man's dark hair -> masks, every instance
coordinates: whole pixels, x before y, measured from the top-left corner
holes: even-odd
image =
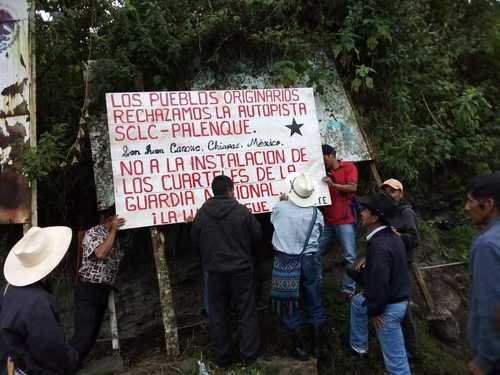
[[[468,186],[467,191],[471,194],[474,199],[478,200],[482,200],[491,198],[494,202],[496,207],[500,210],[500,174],[485,174],[474,177]]]
[[[214,196],[227,196],[234,188],[234,184],[232,180],[227,176],[223,175],[219,175],[214,178],[211,185]]]
[[[335,158],[336,156],[336,150],[332,146],[325,144],[323,144],[322,147],[322,151],[323,155],[332,155],[332,153]]]

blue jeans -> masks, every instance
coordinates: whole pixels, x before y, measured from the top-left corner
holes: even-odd
[[[406,375],[411,374],[408,362],[402,330],[401,324],[406,312],[408,301],[398,303],[388,304],[381,317],[384,322],[382,327],[376,333],[383,352],[384,362],[386,369],[390,375]],[[368,326],[368,317],[364,297],[361,293],[354,296],[351,300],[351,314],[350,343],[351,347],[358,353],[366,353],[368,350],[368,339],[369,335]]]
[[[356,241],[355,224],[344,224],[332,225],[326,224],[324,230],[320,238],[319,243],[320,250],[322,255],[325,255],[330,248],[335,238],[337,237],[342,247],[344,258],[347,264],[352,264],[356,259]],[[342,291],[348,292],[352,294],[355,294],[356,285],[355,281],[350,278],[344,273],[343,280]]]
[[[307,323],[317,326],[321,326],[325,323],[326,317],[325,310],[322,304],[321,293],[320,279],[322,267],[322,260],[320,252],[308,253],[303,256],[301,262],[301,266],[300,295],[304,297],[304,303],[307,314]],[[285,312],[282,316],[282,322],[287,330],[292,331],[302,326],[303,322],[299,309],[295,309],[290,313]]]

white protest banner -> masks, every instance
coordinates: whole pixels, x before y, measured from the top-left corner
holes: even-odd
[[[269,212],[283,191],[285,178],[291,172],[306,171],[314,178],[318,192],[317,205],[331,204],[327,185],[320,180],[325,174],[318,123],[315,109],[313,89],[309,88],[243,90],[113,93],[106,94],[107,111],[116,206],[116,213],[127,220],[123,229],[185,222],[212,195],[210,184],[215,176],[223,174],[232,178],[235,184],[236,199],[255,214]]]

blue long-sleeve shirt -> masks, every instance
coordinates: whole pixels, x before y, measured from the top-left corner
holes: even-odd
[[[474,363],[486,373],[495,368],[500,369],[500,328],[496,324],[496,314],[500,313],[500,218],[487,227],[476,239],[471,248],[469,269],[472,279],[470,290],[469,305],[468,337],[474,356]]]
[[[313,207],[302,208],[289,201],[279,201],[273,208],[271,216],[271,222],[274,227],[274,232],[272,240],[273,247],[277,250],[284,253],[295,255],[301,253],[305,242],[313,215]],[[324,225],[323,217],[319,209],[317,215],[305,253],[311,253],[319,250],[319,239],[323,231]]]

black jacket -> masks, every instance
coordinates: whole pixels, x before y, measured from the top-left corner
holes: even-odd
[[[78,356],[77,352],[65,342],[64,333],[56,308],[55,297],[48,292],[39,282],[25,287],[15,287],[10,284],[4,297],[1,290],[0,323],[0,345],[3,356],[10,355],[18,367],[30,375],[70,375],[75,373],[77,368]]]
[[[397,207],[396,212],[390,220],[390,224],[401,234],[401,238],[404,242],[407,253],[407,258],[410,263],[413,260],[414,252],[420,241],[420,235],[418,226],[417,217],[410,203],[403,201],[401,201]]]
[[[387,305],[393,303],[401,302],[408,299],[409,295],[409,279],[406,256],[405,246],[400,236],[395,233],[388,227],[376,233],[367,243],[366,264],[364,275],[364,295],[366,299],[366,304],[369,316],[375,316],[380,315],[384,312]]]
[[[192,226],[191,235],[193,246],[201,252],[204,270],[210,272],[233,272],[247,269],[253,265],[252,248],[262,237],[261,226],[248,209],[233,199],[222,197],[215,197],[206,201],[197,213]]]

